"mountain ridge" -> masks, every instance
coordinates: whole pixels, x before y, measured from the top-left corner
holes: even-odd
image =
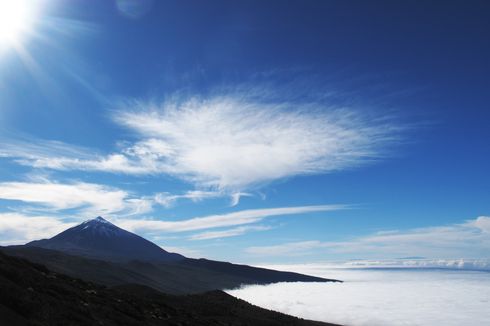
[[[70,228],[49,239],[33,241],[19,246],[0,247],[5,253],[42,264],[57,272],[108,286],[118,286],[131,283],[150,287],[163,293],[176,294],[188,294],[235,288],[245,285],[284,282],[340,282],[340,281],[290,272],[277,271],[263,268],[204,259],[195,259],[168,252],[151,242],[135,234],[118,227],[101,217],[97,217]]]

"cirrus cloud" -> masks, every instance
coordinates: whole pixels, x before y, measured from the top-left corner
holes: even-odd
[[[256,223],[261,221],[266,218],[277,216],[293,215],[340,210],[350,208],[345,205],[316,205],[312,206],[281,207],[273,208],[255,209],[243,210],[224,214],[220,214],[198,217],[183,220],[173,221],[169,221],[142,219],[120,219],[116,221],[118,225],[126,229],[136,232],[182,232],[233,226],[237,226]],[[248,230],[241,229],[244,232]]]
[[[120,112],[114,117],[117,122],[137,132],[143,139],[125,150],[125,154],[142,163],[151,170],[159,170],[199,185],[223,189],[240,190],[291,176],[324,173],[351,167],[382,156],[386,145],[394,140],[396,127],[380,119],[373,118],[351,109],[331,109],[312,104],[294,105],[290,103],[263,103],[235,97],[222,96],[209,99],[191,99],[181,102],[166,102],[159,105],[137,102],[129,104],[129,108]]]
[[[354,167],[384,157],[388,146],[398,140],[401,128],[386,117],[370,115],[357,109],[332,107],[322,102],[302,103],[295,101],[266,100],[239,94],[227,94],[201,98],[188,98],[181,100],[171,100],[158,104],[142,101],[133,101],[122,104],[120,109],[113,114],[114,121],[135,133],[136,139],[132,142],[120,142],[119,148],[105,154],[91,154],[89,149],[69,149],[70,145],[49,141],[41,142],[30,146],[28,151],[18,150],[19,146],[0,145],[0,156],[13,158],[19,163],[35,167],[59,170],[79,170],[140,175],[169,175],[186,181],[203,191],[216,191],[233,196],[233,203],[237,203],[240,195],[247,189],[253,189],[274,181],[295,176],[327,173]]]
[[[37,182],[4,182],[0,183],[0,199],[15,201],[36,205],[42,208],[50,210],[83,209],[82,213],[87,216],[118,213],[124,215],[129,215],[145,213],[151,210],[152,204],[151,200],[143,198],[132,198],[129,193],[123,190],[107,186],[97,184],[81,182],[65,183],[59,183],[45,180]]]

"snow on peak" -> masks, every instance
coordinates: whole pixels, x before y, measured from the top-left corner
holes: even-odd
[[[92,220],[100,223],[112,224],[103,218],[104,217],[99,216],[94,219]]]
[[[103,218],[104,217],[99,216],[98,217],[84,221],[82,224],[87,224],[96,225],[102,223],[102,224],[113,225],[113,224]]]
[[[84,226],[80,230],[90,230],[94,234],[109,236],[114,236],[123,233],[123,231],[113,224],[106,220],[100,216],[83,222],[80,226]]]

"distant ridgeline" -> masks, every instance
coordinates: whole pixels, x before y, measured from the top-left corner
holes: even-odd
[[[169,253],[155,244],[135,234],[119,228],[101,217],[98,217],[64,231],[50,239],[37,240],[22,246],[11,246],[1,248],[6,254],[22,257],[28,260],[45,265],[51,270],[75,277],[109,286],[128,284],[138,284],[147,286],[166,293],[175,294],[197,293],[220,289],[229,289],[249,284],[265,284],[281,282],[341,282],[337,280],[327,279],[289,272],[284,272],[204,259],[191,259],[176,253]]]

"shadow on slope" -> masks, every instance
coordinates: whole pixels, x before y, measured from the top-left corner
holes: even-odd
[[[329,325],[325,323],[304,320],[254,306],[220,291],[215,291],[197,295],[176,296],[163,294],[150,288],[139,285],[122,285],[111,289],[95,284],[52,272],[42,265],[32,263],[26,260],[6,255],[0,252],[0,324],[12,326],[102,325],[225,325]]]
[[[214,290],[229,289],[248,284],[266,284],[278,282],[290,282],[294,281],[311,282],[324,282],[337,281],[294,273],[277,271],[243,265],[239,265],[202,259],[185,259],[175,262],[151,262],[145,261],[111,262],[75,256],[52,250],[26,246],[11,246],[2,248],[5,253],[24,258],[36,263],[42,263],[52,270],[61,273],[86,280],[110,286],[132,283],[144,285],[166,293],[179,294],[199,293]]]

